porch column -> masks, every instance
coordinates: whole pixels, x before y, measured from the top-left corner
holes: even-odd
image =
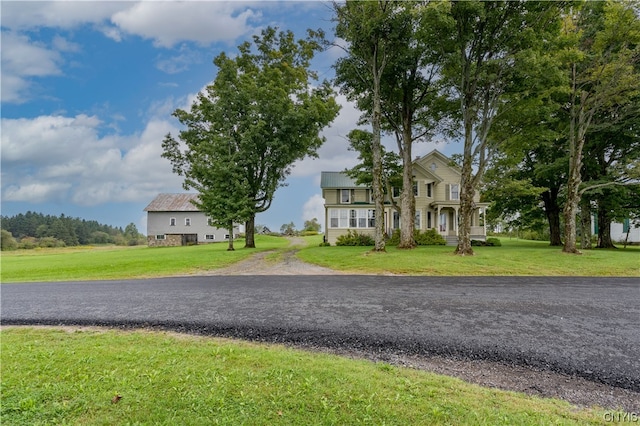
[[[455,207],[454,205],[454,222],[455,236],[458,237],[459,235],[459,207]]]
[[[440,235],[440,232],[441,234],[439,221],[440,213],[440,205],[437,206],[437,211],[434,220],[434,227]]]

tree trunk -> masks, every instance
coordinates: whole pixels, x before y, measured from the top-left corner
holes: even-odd
[[[598,220],[598,241],[597,248],[616,248],[611,238],[611,226],[612,220],[609,214],[605,205],[599,206],[597,214]]]
[[[471,244],[471,220],[474,208],[474,203],[473,199],[475,194],[475,190],[470,180],[466,180],[461,186],[460,197],[460,205],[458,231],[458,243],[455,254],[460,255],[474,255],[474,254]]]
[[[580,106],[577,105],[576,76],[576,68],[574,65],[573,70],[573,94],[570,117],[569,140],[569,170],[567,184],[567,198],[564,209],[565,229],[565,243],[562,252],[578,254],[580,253],[576,245],[576,215],[580,198],[579,188],[582,182],[581,176],[582,158],[582,153],[584,145],[584,135],[587,127],[585,122],[583,109],[584,99],[581,99]]]
[[[581,229],[581,247],[583,250],[592,249],[591,236],[591,215],[590,202],[587,198],[582,198],[580,205]]]
[[[228,247],[227,251],[234,251],[234,232],[233,234],[234,228],[233,221],[229,221],[228,227],[229,237],[228,243]]]
[[[475,190],[473,185],[472,172],[473,123],[471,107],[463,107],[463,116],[465,131],[465,135],[462,170],[460,188],[460,206],[458,230],[458,244],[454,253],[458,255],[473,255],[474,253],[471,244],[471,220],[473,209]]]
[[[560,218],[561,210],[558,204],[558,196],[559,188],[551,188],[542,194],[542,196],[545,208],[545,213],[549,224],[550,240],[550,246],[561,246],[563,245],[561,237],[560,222]]]
[[[245,248],[255,248],[255,216],[253,213],[245,223]]]
[[[415,220],[415,198],[413,190],[413,177],[411,141],[412,135],[410,123],[404,123],[403,130],[402,150],[403,172],[403,184],[401,196],[400,225],[400,241],[397,247],[403,249],[412,249],[416,247],[416,243],[414,238]]]
[[[372,143],[372,173],[373,175],[372,188],[375,205],[374,251],[378,252],[382,252],[386,251],[385,246],[384,221],[384,198],[382,172],[383,172],[381,148],[381,111],[380,86],[381,72],[378,68],[378,59],[377,50],[374,54],[372,66],[373,82],[373,96],[372,129],[373,134]]]

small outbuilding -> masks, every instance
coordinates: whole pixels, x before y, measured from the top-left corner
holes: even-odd
[[[192,202],[198,199],[198,194],[192,193],[161,193],[143,210],[147,212],[147,238],[149,246],[172,246],[191,245],[224,241],[229,239],[229,231],[213,226],[209,217]],[[239,227],[234,226],[234,237],[238,237]]]

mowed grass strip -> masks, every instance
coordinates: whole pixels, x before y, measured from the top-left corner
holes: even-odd
[[[0,410],[0,422],[7,425],[168,424],[195,425],[207,424],[298,425],[372,424],[487,425],[577,425],[602,424],[603,412],[596,409],[579,409],[561,401],[531,397],[516,393],[483,388],[456,379],[379,363],[347,359],[330,355],[309,353],[284,347],[155,332],[5,327],[1,333],[2,404]]]
[[[474,247],[474,256],[457,256],[453,254],[455,247],[447,246],[422,246],[412,250],[400,250],[392,246],[387,246],[386,253],[373,253],[370,247],[327,247],[309,246],[297,254],[301,260],[342,271],[357,273],[459,276],[631,276],[640,276],[640,246],[606,250],[598,249],[584,250],[582,255],[564,254],[559,247],[552,247],[546,242],[501,238],[502,247]]]
[[[266,236],[256,236],[256,249],[244,249],[244,240],[236,240],[236,250],[229,252],[227,243],[216,243],[195,246],[150,248],[145,246],[123,247],[114,246],[89,248],[85,247],[76,247],[60,249],[22,250],[2,253],[2,268],[0,274],[2,282],[28,282],[51,281],[96,280],[158,277],[182,274],[196,274],[203,271],[219,269],[247,258],[260,251],[271,250],[286,247],[290,242],[285,238]]]

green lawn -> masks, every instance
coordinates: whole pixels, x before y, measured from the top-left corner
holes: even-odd
[[[395,247],[389,246],[386,253],[372,253],[370,247],[326,247],[310,246],[298,253],[299,258],[305,261],[347,272],[362,273],[454,276],[458,275],[547,276],[640,276],[640,247],[629,247],[625,249],[599,250],[585,250],[582,255],[563,254],[560,247],[549,247],[548,242],[543,242],[502,238],[502,247],[474,247],[475,256],[462,257],[453,255],[454,246],[422,246],[412,250],[399,250]]]
[[[183,274],[188,275],[207,270],[218,269],[247,258],[259,251],[271,250],[285,247],[290,243],[284,238],[266,236],[256,236],[256,249],[244,249],[244,240],[235,241],[236,251],[227,252],[228,243],[216,243],[204,245],[179,247],[151,248],[145,246],[123,247],[116,246],[96,247],[78,247],[58,249],[22,250],[2,253],[1,282],[22,282],[140,278],[156,277]]]
[[[515,393],[483,388],[456,379],[378,363],[351,360],[335,356],[309,353],[279,346],[237,342],[228,340],[150,332],[120,332],[109,330],[72,330],[21,328],[4,328],[1,333],[2,404],[0,410],[0,422],[4,425],[114,425],[118,424],[199,425],[209,424],[294,425],[310,424],[481,425],[575,425],[602,424],[603,412],[591,409],[578,409],[560,401],[530,397]],[[121,396],[117,403],[111,402],[116,394]]]

